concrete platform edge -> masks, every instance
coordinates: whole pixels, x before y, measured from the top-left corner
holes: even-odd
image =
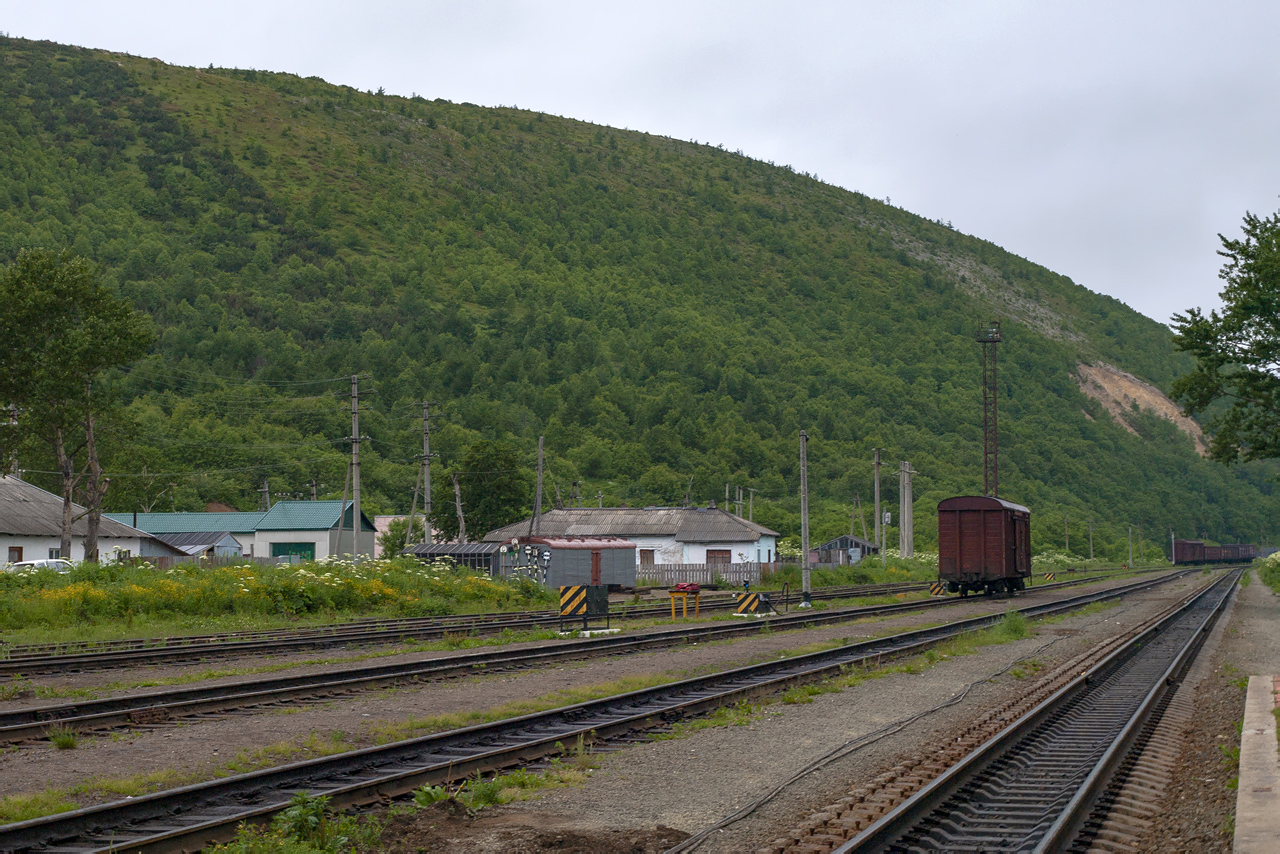
[[[1280,752],[1277,741],[1275,677],[1254,675],[1249,680],[1241,738],[1239,778],[1233,847],[1234,854],[1273,854],[1280,851]]]

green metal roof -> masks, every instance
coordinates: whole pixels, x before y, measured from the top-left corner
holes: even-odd
[[[327,501],[282,501],[275,504],[263,517],[257,525],[258,530],[278,531],[297,530],[328,530],[338,527],[340,516],[348,530],[351,525],[352,510],[350,500],[345,505],[339,500]],[[362,530],[371,531],[376,529],[362,511]],[[344,505],[347,512],[343,514]]]
[[[110,513],[104,515],[118,522],[133,526],[152,534],[207,532],[251,533],[257,529],[260,521],[266,514],[260,511],[250,512],[189,512],[167,513],[136,513],[136,525],[133,513]]]
[[[352,510],[350,501],[346,501],[346,513],[342,514],[343,502],[339,500],[321,501],[280,501],[268,511],[240,512],[207,512],[137,513],[136,527],[151,534],[210,532],[230,532],[234,534],[246,534],[258,531],[330,530],[336,528],[341,516],[347,529],[351,527]],[[134,525],[134,513],[111,513],[104,516],[128,525]],[[372,531],[377,529],[363,512],[361,530]]]

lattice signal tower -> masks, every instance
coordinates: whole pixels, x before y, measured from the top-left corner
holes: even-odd
[[[998,498],[998,430],[997,346],[1002,340],[1000,321],[989,321],[983,326],[976,339],[982,348],[982,368],[984,467],[984,495]]]

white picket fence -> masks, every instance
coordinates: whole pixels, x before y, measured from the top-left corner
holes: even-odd
[[[638,566],[637,575],[637,583],[641,585],[670,586],[680,583],[712,584],[717,578],[739,588],[745,579],[755,585],[759,583],[763,571],[776,569],[777,565],[765,563],[739,563],[737,564],[646,564]]]

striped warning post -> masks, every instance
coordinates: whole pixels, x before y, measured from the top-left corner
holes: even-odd
[[[761,595],[758,593],[745,593],[737,595],[737,604],[735,610],[735,614],[754,614],[766,610],[762,605]]]
[[[1053,581],[1055,578],[1055,573],[1051,572],[1044,573],[1044,579],[1047,581]]]
[[[946,592],[946,584],[940,581],[931,582],[929,589],[930,596],[935,596],[944,595]]]
[[[587,586],[581,585],[560,587],[560,617],[585,617],[587,613]]]

